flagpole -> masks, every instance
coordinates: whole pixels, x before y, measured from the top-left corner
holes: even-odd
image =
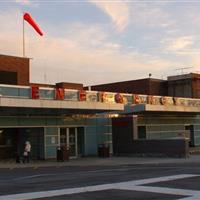
[[[23,57],[25,57],[25,30],[24,17],[24,12],[23,14]]]

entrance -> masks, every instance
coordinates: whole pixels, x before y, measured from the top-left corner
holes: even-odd
[[[77,158],[79,156],[83,156],[84,152],[84,128],[82,127],[71,127],[67,128],[60,128],[60,146],[66,145],[69,149],[69,154],[70,158]]]
[[[15,157],[17,153],[20,157],[23,156],[25,142],[28,141],[31,143],[31,159],[38,159],[36,160],[44,159],[44,129],[42,128],[35,128],[29,127],[31,128],[4,128],[0,129],[0,159],[6,159],[15,158]]]

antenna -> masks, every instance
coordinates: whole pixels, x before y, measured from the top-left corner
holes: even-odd
[[[184,67],[175,69],[177,72],[178,70],[182,72],[180,73],[183,74],[183,70],[192,68],[194,67]]]

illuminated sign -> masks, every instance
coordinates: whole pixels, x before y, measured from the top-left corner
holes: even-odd
[[[149,95],[131,94],[116,93],[104,92],[87,91],[83,90],[77,91],[79,90],[70,90],[62,88],[57,88],[53,89],[51,88],[50,90],[42,88],[41,89],[37,86],[31,86],[31,91],[30,95],[32,99],[53,99],[58,100],[79,101],[97,102],[110,103],[132,104],[143,104],[158,105],[167,106],[171,105],[178,106],[186,106],[199,107],[200,105],[200,99],[184,98],[180,97],[158,96]],[[48,95],[48,92],[50,92],[50,95]]]
[[[114,103],[115,101],[115,94],[114,93],[100,92],[99,95],[99,99],[101,102],[108,103]]]
[[[86,91],[85,90],[81,90],[80,92],[79,90],[79,100],[82,101],[86,101]]]
[[[98,101],[98,97],[96,91],[95,93],[93,92],[88,92],[87,90],[86,95],[86,101],[93,102],[97,102]]]

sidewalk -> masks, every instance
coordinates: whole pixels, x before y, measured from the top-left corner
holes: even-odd
[[[131,165],[136,165],[155,164],[159,164],[166,163],[170,164],[175,163],[199,163],[200,165],[200,155],[192,155],[188,158],[164,158],[144,157],[111,157],[107,158],[89,157],[74,159],[70,160],[66,162],[58,162],[55,160],[35,161],[31,161],[31,163],[25,164],[21,163],[17,163],[16,164],[14,160],[4,161],[0,161],[0,169],[4,169],[7,168],[11,169],[20,168],[31,168],[50,167],[54,167],[75,166],[110,166]]]

